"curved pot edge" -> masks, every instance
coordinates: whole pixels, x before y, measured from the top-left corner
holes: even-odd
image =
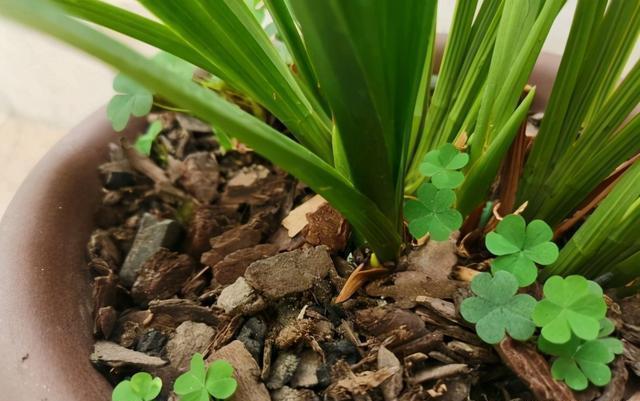
[[[2,398],[18,401],[44,400],[51,401],[110,400],[110,387],[104,378],[93,368],[88,359],[92,344],[91,292],[86,268],[85,247],[87,239],[94,227],[94,213],[100,202],[100,181],[96,166],[108,158],[107,144],[117,138],[108,121],[103,107],[91,115],[54,146],[29,174],[9,205],[0,224],[0,331],[0,386]],[[143,119],[131,123],[124,134],[132,135],[143,126]]]

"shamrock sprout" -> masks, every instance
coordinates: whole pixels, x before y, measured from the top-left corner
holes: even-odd
[[[571,388],[578,391],[583,390],[588,386],[588,381],[598,386],[603,386],[609,383],[611,379],[611,371],[607,365],[614,360],[616,354],[621,354],[623,350],[622,342],[616,338],[606,337],[613,332],[614,327],[610,320],[605,318],[601,320],[599,337],[593,340],[585,341],[573,335],[567,343],[561,344],[555,344],[542,337],[538,338],[538,347],[544,353],[555,356],[551,369],[552,377],[557,380],[563,380]]]
[[[572,334],[585,341],[596,340],[601,330],[600,321],[605,317],[606,307],[602,290],[598,284],[581,276],[573,275],[565,278],[558,276],[552,276],[546,281],[543,289],[544,297],[535,307],[532,317],[537,326],[542,327],[541,333],[546,341],[556,344],[564,344],[571,340]]]
[[[558,247],[551,240],[553,236],[551,228],[542,220],[534,220],[527,225],[523,217],[516,215],[509,215],[499,222],[494,232],[487,234],[485,241],[488,250],[497,256],[491,264],[493,272],[505,270],[510,272],[516,276],[521,287],[528,286],[536,280],[538,272],[536,264],[548,265],[556,261],[559,254]]]
[[[505,332],[515,339],[523,341],[529,339],[535,331],[535,325],[531,320],[531,315],[537,302],[532,296],[525,294],[516,294],[518,287],[518,280],[514,275],[506,271],[497,271],[493,277],[490,273],[481,273],[475,276],[471,283],[471,289],[475,295],[464,300],[460,307],[460,312],[465,319],[471,323],[475,323],[478,336],[484,341],[490,344],[496,344],[504,338]]]
[[[174,392],[179,395],[181,401],[209,401],[211,396],[218,400],[224,400],[230,398],[235,392],[237,387],[237,383],[233,376],[233,367],[227,362],[223,360],[215,360],[207,369],[202,354],[196,353],[192,358],[190,365],[190,370],[178,377],[174,385]]]
[[[454,145],[447,143],[438,149],[428,152],[425,156],[422,163],[419,167],[420,173],[427,177],[431,177],[431,181],[436,188],[441,189],[453,189],[459,187],[464,180],[464,176],[461,172],[457,171],[465,166],[469,160],[468,154],[458,151]]]
[[[409,230],[414,237],[419,238],[429,233],[432,239],[439,241],[443,241],[447,239],[453,231],[459,228],[462,223],[462,214],[452,207],[455,202],[456,197],[454,192],[450,189],[438,189],[433,184],[425,183],[417,190],[417,200],[406,200],[404,207],[405,216],[409,222]]]
[[[153,104],[153,95],[147,89],[128,77],[122,74],[118,74],[113,81],[113,88],[117,93],[109,102],[107,108],[107,117],[111,122],[114,130],[121,131],[125,128],[131,115],[139,117],[146,115],[150,112]]]
[[[162,123],[159,121],[155,121],[149,125],[145,134],[139,136],[136,141],[134,145],[135,149],[139,151],[140,153],[148,156],[151,154],[151,150],[153,143],[159,134],[162,130]]]
[[[150,112],[154,103],[153,93],[132,79],[122,74],[118,74],[114,79],[113,84],[113,88],[117,93],[109,102],[107,108],[107,117],[111,121],[113,129],[117,131],[122,131],[126,126],[131,115],[138,117],[144,116]],[[160,52],[152,58],[157,63],[185,80],[191,79],[195,67],[191,64],[169,53],[164,52]]]
[[[112,395],[112,401],[153,401],[159,394],[162,387],[162,383],[161,379],[157,377],[153,378],[149,373],[144,372],[140,372],[133,375],[130,380],[122,380],[114,389]]]

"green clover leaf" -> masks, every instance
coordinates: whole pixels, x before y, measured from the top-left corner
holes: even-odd
[[[149,113],[153,104],[153,94],[145,88],[123,74],[118,74],[113,81],[113,88],[117,93],[109,102],[107,108],[107,117],[110,120],[115,131],[122,131],[126,126],[131,115],[140,117]]]
[[[223,400],[232,396],[235,392],[237,388],[237,383],[233,376],[233,366],[224,360],[215,360],[209,367],[206,378],[206,387],[209,393],[210,394],[217,399]]]
[[[449,238],[450,234],[461,226],[462,222],[462,215],[457,210],[452,208],[456,198],[454,192],[449,189],[438,190],[433,184],[425,183],[417,190],[417,200],[409,200],[405,202],[404,209],[405,216],[409,222],[409,230],[414,237],[419,238],[430,232],[431,238],[437,241],[443,241]]]
[[[427,153],[419,167],[419,171],[424,175],[431,178],[431,182],[439,189],[454,189],[461,185],[464,179],[464,175],[461,172],[457,171],[465,166],[469,160],[468,154],[458,151],[451,143],[446,143],[440,148]]]
[[[542,352],[558,357],[553,361],[551,372],[554,379],[564,381],[571,388],[578,391],[583,390],[587,387],[589,381],[598,386],[603,386],[611,381],[611,371],[607,365],[614,360],[616,354],[621,354],[623,350],[622,342],[616,338],[608,337],[585,341],[573,335],[568,342],[563,344],[554,344],[540,336],[538,340],[538,347]]]
[[[534,220],[527,225],[523,217],[516,215],[509,215],[499,222],[495,230],[486,235],[485,243],[488,250],[497,256],[491,264],[493,272],[505,270],[510,272],[516,276],[521,287],[528,286],[536,280],[538,272],[536,264],[548,265],[556,261],[559,254],[558,247],[551,241],[553,233],[550,227],[543,220]]]
[[[571,338],[572,333],[582,339],[587,341],[596,339],[601,331],[600,321],[606,316],[606,306],[603,296],[602,290],[599,285],[580,276],[573,275],[565,278],[553,276],[546,281],[543,290],[545,298],[537,304],[532,317],[537,326],[542,327],[541,335],[551,343],[560,344],[568,342]]]
[[[190,364],[190,370],[179,376],[174,383],[174,392],[179,395],[181,401],[209,401],[209,394],[205,386],[206,369],[203,357],[201,354],[197,353],[192,357]]]
[[[153,143],[162,130],[163,127],[161,121],[155,121],[149,125],[145,134],[139,136],[136,140],[134,147],[142,154],[148,156],[151,154],[151,150]]]
[[[196,352],[191,361],[190,370],[178,377],[174,385],[174,392],[180,396],[180,401],[210,401],[210,395],[219,400],[223,400],[232,396],[235,392],[237,388],[237,383],[233,376],[233,367],[227,362],[223,360],[215,360],[207,369],[202,355]]]
[[[130,380],[124,380],[115,387],[112,394],[112,401],[152,401],[158,396],[162,388],[162,383],[161,379],[157,377],[153,378],[149,373],[144,372],[140,372],[133,375]]]
[[[476,324],[476,332],[481,339],[490,344],[495,344],[501,341],[507,333],[516,340],[524,341],[530,338],[535,330],[535,325],[531,320],[531,315],[537,302],[532,296],[525,294],[516,294],[518,289],[518,279],[512,274],[505,271],[497,271],[493,277],[488,273],[481,273],[475,276],[471,283],[471,289],[476,296],[465,299],[461,304],[460,313],[468,322]]]

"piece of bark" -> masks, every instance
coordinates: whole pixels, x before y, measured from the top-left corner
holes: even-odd
[[[214,278],[216,282],[222,285],[229,285],[236,281],[239,277],[243,276],[248,266],[253,262],[275,255],[279,250],[278,246],[271,244],[260,244],[252,247],[238,250],[229,254],[222,260],[213,266]]]
[[[377,358],[377,369],[388,368],[397,368],[397,372],[381,385],[381,388],[385,401],[396,401],[403,389],[403,369],[399,359],[383,345],[381,345],[378,351]]]
[[[124,304],[125,304],[128,298],[127,292],[119,283],[117,276],[112,274],[107,276],[102,276],[94,278],[92,289],[92,298],[94,302],[94,314],[97,314],[97,311],[102,308],[111,306],[117,309]]]
[[[162,248],[171,248],[176,242],[180,234],[180,225],[176,222],[172,220],[159,220],[151,214],[146,213],[142,219],[131,249],[128,254],[120,271],[120,277],[124,284],[129,286],[133,284],[143,264]]]
[[[263,226],[256,221],[235,227],[210,240],[211,249],[202,254],[201,262],[206,265],[210,266],[214,266],[225,258],[229,254],[235,251],[252,247],[259,244],[262,240],[265,231]]]
[[[129,366],[140,368],[149,368],[165,366],[168,363],[161,358],[152,356],[123,347],[115,343],[106,341],[99,341],[94,344],[94,350],[90,357],[91,361],[96,364],[102,364],[114,368]]]
[[[375,336],[383,340],[393,336],[395,339],[391,346],[402,344],[427,334],[427,331],[424,323],[420,317],[411,312],[389,306],[384,306],[360,310],[356,312],[356,324],[363,332],[369,335]]]
[[[274,256],[254,262],[246,269],[245,278],[250,285],[268,298],[273,299],[278,299],[290,294],[302,292],[310,289],[326,276],[333,263],[325,247],[316,247],[314,248],[302,249],[278,254]]]
[[[450,364],[439,366],[426,368],[416,373],[408,379],[408,382],[413,385],[423,383],[432,380],[436,380],[453,376],[466,374],[470,372],[470,368],[465,364]]]
[[[606,386],[603,391],[601,396],[594,401],[619,401],[623,399],[628,378],[628,372],[623,357],[618,357],[614,362],[612,368],[612,379]]]
[[[99,308],[96,314],[94,322],[94,334],[98,337],[104,338],[105,340],[109,338],[116,324],[118,315],[116,310],[112,306],[105,307]]]
[[[348,223],[340,213],[330,205],[326,203],[313,212],[307,214],[306,218],[308,223],[304,232],[304,237],[308,243],[315,246],[322,245],[327,246],[332,254],[338,253],[346,247],[350,234],[350,227]]]
[[[133,299],[138,303],[144,305],[153,300],[171,298],[179,292],[184,283],[195,270],[195,263],[188,255],[172,252],[164,248],[162,248],[157,252],[143,264],[132,287],[131,292]]]
[[[486,347],[470,344],[460,341],[451,341],[446,344],[447,349],[461,356],[463,360],[473,363],[485,363],[489,364],[498,362],[498,359],[491,349]]]
[[[405,271],[392,274],[388,276],[375,280],[366,286],[366,291],[369,296],[391,298],[395,300],[399,307],[411,307],[415,305],[415,301],[418,296],[423,295],[439,298],[451,298],[458,287],[453,280],[438,281],[431,278],[420,272],[412,271]]]
[[[539,401],[576,401],[574,394],[563,382],[557,381],[552,378],[549,366],[547,362],[542,355],[538,352],[533,344],[520,342],[507,337],[494,347],[503,361],[529,388]]]
[[[186,321],[191,321],[203,323],[215,328],[220,324],[224,323],[224,319],[220,312],[207,307],[198,305],[192,301],[184,299],[168,299],[166,300],[154,300],[149,303],[149,310],[151,313],[151,322],[155,321],[159,324],[174,328]]]
[[[294,209],[282,220],[282,224],[286,229],[289,237],[293,238],[303,230],[308,224],[308,220],[307,215],[317,211],[319,208],[328,203],[326,200],[319,195],[315,195]]]
[[[192,357],[196,353],[204,353],[211,340],[215,334],[215,330],[206,324],[187,321],[178,326],[172,337],[168,342],[166,346],[166,355],[170,362],[171,366],[180,371],[184,371],[188,369],[189,363]]]
[[[87,245],[87,253],[90,260],[94,260],[98,259],[104,261],[110,270],[114,272],[118,270],[122,260],[122,256],[120,251],[108,231],[98,229],[93,232]]]
[[[257,401],[271,401],[271,398],[265,386],[260,379],[260,370],[256,362],[251,355],[246,349],[242,342],[238,341],[234,341],[211,354],[207,359],[208,363],[218,359],[222,359],[230,363],[234,368],[234,376],[238,384],[237,390],[234,395],[234,399],[238,400]]]
[[[439,347],[443,342],[443,334],[439,331],[434,331],[409,341],[393,347],[392,351],[398,355],[405,357],[412,354],[419,353],[426,353]]]
[[[455,306],[452,302],[446,301],[439,298],[430,297],[422,295],[417,297],[416,298],[416,303],[424,307],[429,311],[446,320],[453,323],[460,324],[461,320],[458,315]]]
[[[301,355],[300,363],[290,382],[293,387],[298,388],[302,387],[305,388],[311,388],[319,384],[318,371],[322,365],[322,356],[312,350],[305,350]]]
[[[204,204],[208,204],[219,197],[218,188],[220,178],[219,167],[214,155],[209,152],[195,152],[187,156],[183,162],[183,169],[182,176],[178,179],[178,183],[191,195]]]
[[[627,365],[633,372],[637,377],[640,377],[640,349],[626,339],[623,339],[623,354],[625,361]]]
[[[448,279],[452,268],[458,263],[458,257],[456,253],[456,243],[457,237],[455,234],[451,239],[444,241],[429,241],[424,245],[411,250],[407,256],[407,270],[421,272],[435,280],[439,280],[443,281]]]
[[[221,234],[231,226],[236,223],[236,213],[234,208],[225,208],[215,205],[199,205],[196,209],[189,223],[184,248],[185,252],[196,258],[200,258],[202,253],[210,249],[210,239]]]

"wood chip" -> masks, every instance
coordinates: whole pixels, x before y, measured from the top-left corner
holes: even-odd
[[[99,341],[95,343],[93,352],[90,356],[91,362],[98,364],[103,364],[113,368],[128,366],[132,366],[140,368],[148,368],[165,366],[168,363],[159,357],[150,356],[144,353],[131,350],[112,342],[104,341]]]
[[[291,211],[287,217],[283,219],[282,224],[287,230],[289,237],[293,238],[303,230],[308,225],[307,214],[309,213],[313,213],[326,203],[327,205],[327,201],[319,195],[316,195]]]
[[[529,388],[539,401],[576,401],[574,394],[563,382],[557,381],[552,378],[549,366],[544,357],[538,352],[533,344],[519,342],[507,337],[495,347],[502,360]]]

